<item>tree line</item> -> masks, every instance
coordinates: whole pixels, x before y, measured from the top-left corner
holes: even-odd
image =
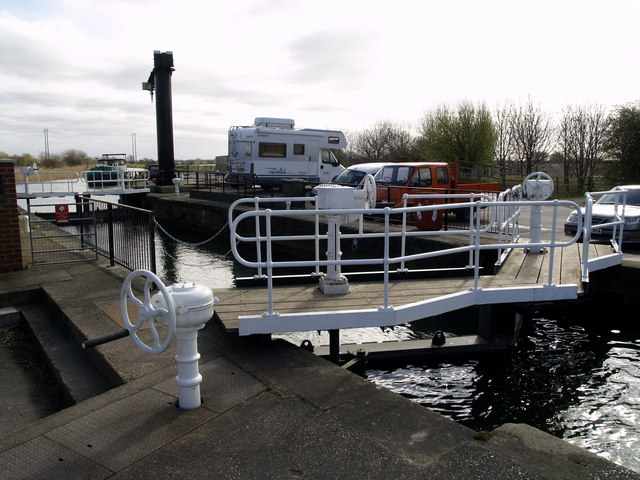
[[[47,169],[65,167],[75,167],[96,164],[97,158],[91,157],[85,152],[77,149],[69,149],[59,153],[47,155],[42,152],[37,158],[28,153],[17,155],[8,155],[0,151],[0,158],[10,158],[16,161],[16,166],[28,166],[36,163],[40,168]]]
[[[609,112],[599,105],[565,107],[557,120],[529,100],[524,104],[507,103],[491,111],[483,103],[477,106],[465,101],[455,107],[441,106],[426,112],[419,124],[417,134],[386,121],[380,121],[370,128],[357,132],[347,132],[348,147],[340,156],[345,165],[367,162],[431,161],[458,162],[462,168],[491,170],[498,173],[503,185],[507,184],[507,175],[523,176],[538,170],[544,170],[552,163],[560,166],[565,183],[575,177],[579,189],[584,190],[595,176],[606,176],[609,183],[640,183],[640,102],[617,106]]]

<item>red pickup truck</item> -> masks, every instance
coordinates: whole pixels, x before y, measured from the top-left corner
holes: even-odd
[[[480,182],[460,180],[457,163],[451,164],[443,162],[405,162],[390,164],[382,168],[375,176],[376,184],[376,207],[402,207],[403,194],[428,194],[475,193],[479,194],[491,192],[496,193],[502,191],[499,182]],[[432,215],[428,212],[417,212],[413,215],[414,225],[418,228],[424,230],[438,230],[442,228],[444,213],[444,209]],[[445,200],[419,199],[408,202],[408,206],[424,205],[444,202]],[[459,209],[460,215],[466,213]]]

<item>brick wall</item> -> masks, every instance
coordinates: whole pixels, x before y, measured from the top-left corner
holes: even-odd
[[[2,184],[0,187],[0,271],[16,270],[23,268],[17,203],[14,168],[14,160],[0,160],[0,176]]]

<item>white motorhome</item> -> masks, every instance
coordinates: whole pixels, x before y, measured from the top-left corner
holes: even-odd
[[[293,119],[269,118],[255,118],[253,127],[231,127],[229,131],[229,150],[227,183],[254,183],[266,188],[280,187],[285,179],[301,179],[307,184],[328,183],[344,169],[331,150],[345,148],[347,143],[344,134],[339,131],[312,129],[295,129]]]

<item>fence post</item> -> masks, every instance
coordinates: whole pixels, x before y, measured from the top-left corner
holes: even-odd
[[[148,215],[149,231],[149,245],[150,267],[150,271],[156,275],[156,259],[155,250],[156,252],[155,243],[155,226],[153,214],[152,213]]]
[[[115,266],[114,237],[112,206],[109,202],[107,205],[107,216],[108,234],[109,256],[110,266]]]

